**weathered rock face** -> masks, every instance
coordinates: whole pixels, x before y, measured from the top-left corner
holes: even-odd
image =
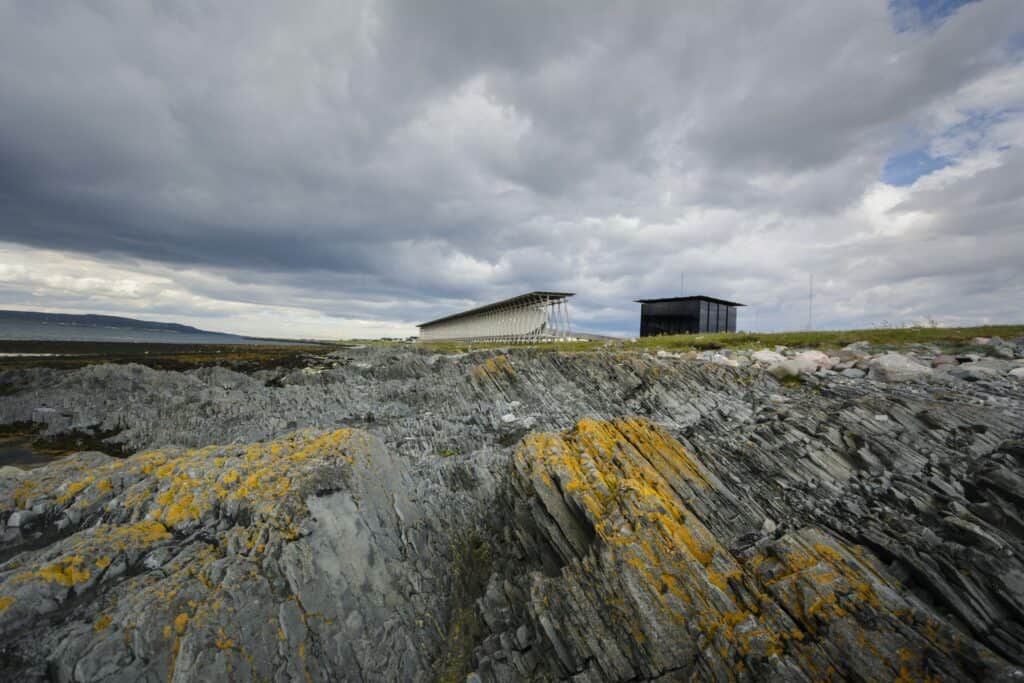
[[[754,498],[728,486],[664,431],[640,420],[620,420],[613,423],[584,421],[565,435],[530,435],[515,457],[520,505],[558,555],[563,566],[556,576],[534,578],[529,609],[562,667],[553,673],[594,681],[694,678],[701,680],[728,680],[734,677],[773,680],[818,680],[832,676],[858,680],[999,678],[1017,670],[907,588],[875,555],[826,526],[792,524],[787,533],[769,533],[755,539],[733,538],[736,529],[756,529],[769,512]],[[1004,592],[996,567],[988,566],[984,577],[963,578],[993,602]],[[980,529],[991,549],[1006,547],[1003,539]],[[1019,660],[1020,652],[1008,643],[1008,654]]]
[[[452,461],[436,462],[432,472],[416,474],[411,460],[389,455],[379,439],[358,431],[340,430],[316,436],[302,434],[267,444],[149,452],[121,461],[94,452],[74,456],[14,481],[4,481],[3,499],[38,511],[68,534],[40,549],[25,549],[0,567],[0,637],[17,644],[6,665],[42,675],[44,663],[57,680],[217,680],[230,673],[241,679],[424,679],[434,666],[433,654],[443,649],[449,606],[447,591],[458,551],[489,516],[484,506],[495,492],[487,466]],[[442,521],[468,535],[459,539]]]
[[[1024,393],[1015,376],[888,383],[814,372],[799,386],[781,385],[760,369],[630,353],[555,354],[524,351],[447,356],[369,349],[334,358],[340,367],[248,376],[224,370],[161,373],[137,366],[8,373],[1,379],[18,392],[0,398],[0,416],[11,422],[46,407],[63,417],[53,430],[98,426],[141,452],[125,460],[84,452],[23,474],[0,476],[0,639],[0,678],[75,680],[311,679],[316,680],[603,680],[756,679],[792,680],[925,678],[989,680],[1024,676]]]

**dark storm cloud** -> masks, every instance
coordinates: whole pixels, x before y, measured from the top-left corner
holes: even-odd
[[[1021,225],[1018,140],[1004,131],[987,167],[932,188],[915,186],[880,212],[867,207],[886,160],[908,141],[951,133],[963,109],[1012,111],[1021,86],[985,89],[994,74],[1019,66],[1006,44],[1024,25],[1015,2],[990,0],[917,21],[899,20],[885,3],[517,3],[241,3],[0,2],[0,241],[22,246],[24,254],[81,254],[81,264],[40,263],[40,269],[78,271],[91,262],[142,274],[138,291],[163,291],[166,315],[207,315],[219,301],[408,324],[454,307],[543,286],[579,291],[577,320],[608,330],[633,330],[633,296],[674,292],[682,269],[693,288],[752,301],[763,326],[792,326],[806,272],[832,275],[837,324],[866,321],[861,289],[904,285],[923,310],[942,299],[966,267],[1000,272],[1007,255],[1022,247],[1010,232]],[[117,285],[95,277],[97,295],[10,265],[0,275],[5,301],[27,306],[49,296],[50,306],[115,306]],[[950,259],[948,244],[976,232],[994,233],[1003,253],[980,248],[970,259]],[[927,287],[908,286],[916,267],[890,254],[894,248],[934,254]],[[928,226],[878,228],[876,223],[925,214]],[[978,145],[954,160],[968,166]]]

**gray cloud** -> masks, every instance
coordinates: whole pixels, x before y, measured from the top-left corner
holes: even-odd
[[[820,278],[821,323],[842,326],[948,315],[959,321],[1020,316],[1003,303],[1016,287],[1005,275],[1023,257],[1020,141],[1014,132],[1024,100],[1021,59],[1009,43],[1024,27],[1016,2],[987,0],[910,30],[884,3],[721,3],[712,9],[681,4],[408,2],[155,4],[0,2],[0,240],[52,281],[0,261],[0,297],[5,305],[137,313],[143,305],[99,276],[93,293],[70,289],[58,274],[110,269],[122,279],[164,283],[165,299],[152,300],[152,313],[181,318],[253,315],[236,325],[277,335],[292,315],[319,316],[318,334],[336,317],[340,335],[360,320],[395,329],[471,303],[547,286],[578,291],[576,319],[597,330],[632,332],[636,296],[674,293],[683,269],[690,289],[751,302],[746,319],[765,329],[802,325],[807,273]],[[956,154],[949,167],[898,191],[879,183],[883,165],[903,147],[939,139]],[[1003,115],[1003,128],[984,131],[966,124],[980,111]],[[951,307],[952,291],[971,295]]]

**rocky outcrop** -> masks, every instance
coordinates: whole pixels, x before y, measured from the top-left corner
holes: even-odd
[[[139,452],[125,459],[88,451],[21,474],[0,473],[0,634],[0,676],[7,679],[108,680],[621,680],[1012,679],[1024,673],[1024,391],[1009,373],[969,382],[939,370],[921,381],[878,381],[839,374],[871,359],[859,348],[820,363],[798,383],[781,383],[756,367],[627,352],[564,354],[526,350],[446,356],[384,349],[351,350],[321,367],[246,375],[220,369],[162,373],[138,366],[96,366],[73,371],[23,370],[2,377],[16,392],[0,398],[0,415],[14,422],[45,406],[63,417],[51,428],[119,430],[117,442]]]
[[[893,571],[872,552],[836,529],[790,518],[783,533],[756,498],[726,484],[666,432],[641,420],[620,420],[613,423],[585,421],[566,434],[528,436],[515,458],[520,505],[563,564],[557,576],[534,576],[529,611],[560,666],[554,675],[584,680],[818,680],[831,677],[858,680],[998,678],[1020,672],[933,604],[906,587],[906,569]],[[982,563],[961,579],[980,600],[1010,618],[1004,623],[1012,631],[1022,615],[1019,609],[999,606],[1008,588],[996,567]],[[1010,547],[996,529],[986,524],[975,540],[994,550]],[[1006,656],[1020,662],[1020,641],[1000,643]],[[939,572],[949,562],[921,546],[922,556],[938,562]],[[736,528],[750,530],[754,538],[733,537]],[[989,637],[1004,626],[987,624]]]
[[[25,547],[0,567],[0,636],[8,643],[4,667],[9,677],[48,676],[62,681],[133,680],[305,679],[425,680],[435,665],[433,653],[445,650],[454,559],[490,515],[485,506],[494,494],[494,479],[485,463],[438,461],[429,472],[416,472],[415,462],[388,454],[382,442],[366,433],[344,429],[319,435],[297,434],[280,441],[251,445],[153,451],[120,461],[95,452],[79,454],[15,480],[1,480],[0,499],[39,512],[48,543],[41,548]]]

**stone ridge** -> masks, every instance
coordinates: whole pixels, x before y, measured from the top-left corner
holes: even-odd
[[[927,377],[901,379],[819,369],[777,379],[760,362],[614,351],[580,354],[509,350],[443,355],[402,348],[348,349],[308,368],[240,374],[220,367],[171,373],[138,366],[95,366],[67,371],[38,368],[0,373],[0,422],[44,422],[46,433],[114,432],[130,458],[82,452],[33,470],[0,469],[0,680],[218,680],[607,681],[875,679],[1020,680],[1024,646],[1024,384],[988,359],[946,358]],[[845,350],[852,364],[866,363],[860,348]]]
[[[441,650],[453,549],[447,530],[435,526],[438,519],[482,518],[484,513],[457,490],[432,489],[438,498],[417,500],[419,486],[408,460],[387,455],[379,439],[357,430],[343,429],[322,434],[300,433],[269,443],[152,451],[120,461],[98,453],[81,453],[14,479],[1,479],[0,499],[40,512],[50,543],[39,549],[25,548],[0,566],[0,635],[21,654],[0,667],[24,680],[49,675],[66,681],[117,680],[311,679],[388,678],[396,671],[409,680],[422,680],[433,664],[429,653]],[[485,482],[489,474],[457,463],[443,463],[431,478]]]
[[[642,420],[584,421],[566,433],[530,435],[515,454],[516,484],[545,540],[556,549],[564,565],[559,577],[536,577],[531,589],[530,609],[543,628],[563,669],[587,680],[644,680],[671,675],[702,680],[815,680],[828,679],[905,680],[991,678],[1010,672],[1012,666],[909,593],[871,554],[821,528],[806,526],[733,555],[686,504],[713,487],[711,475],[668,433]]]

